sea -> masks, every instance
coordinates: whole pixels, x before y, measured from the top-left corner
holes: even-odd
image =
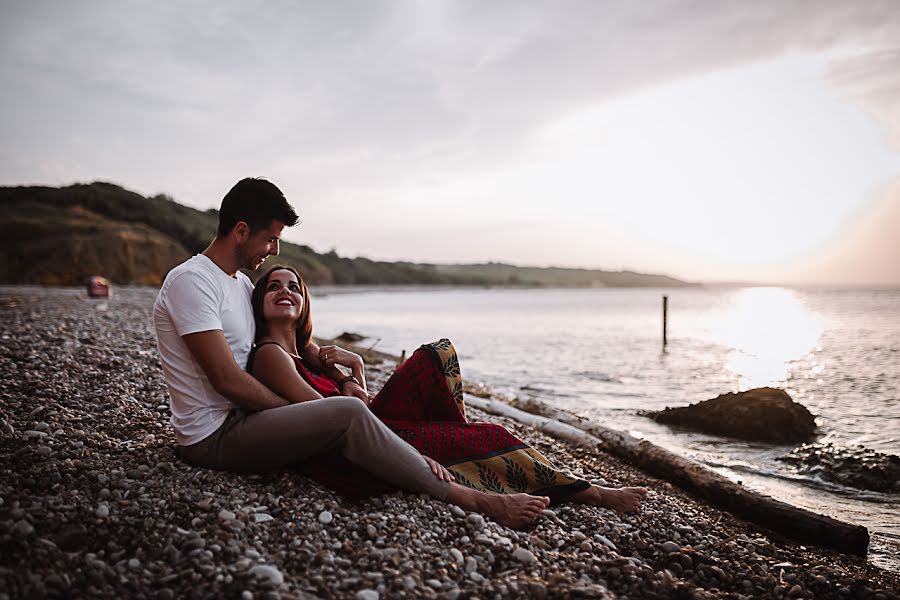
[[[457,348],[464,379],[482,382],[509,396],[530,397],[653,442],[699,462],[744,485],[793,504],[868,528],[872,537],[869,560],[882,567],[900,572],[900,494],[869,492],[832,483],[777,459],[795,446],[764,444],[669,429],[642,415],[643,411],[683,406],[723,394],[763,386],[781,387],[816,416],[820,441],[848,448],[864,447],[881,453],[900,455],[900,289],[817,289],[770,287],[699,287],[660,289],[318,288],[310,290],[315,335],[332,338],[346,331],[365,335],[362,345],[395,354],[410,353],[421,344],[447,336]],[[667,345],[663,345],[663,297],[667,297]]]

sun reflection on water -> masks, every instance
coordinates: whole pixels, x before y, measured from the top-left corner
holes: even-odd
[[[737,388],[741,390],[775,384],[789,380],[796,361],[802,361],[811,367],[811,371],[819,378],[824,374],[825,366],[816,361],[815,352],[822,349],[817,345],[823,332],[823,322],[799,301],[792,291],[780,288],[748,288],[737,293],[732,307],[722,312],[712,324],[710,330],[715,339],[730,348],[724,367],[733,377]]]

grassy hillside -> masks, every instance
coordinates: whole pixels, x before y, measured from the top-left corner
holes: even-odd
[[[684,282],[664,275],[643,274],[627,271],[607,271],[551,267],[547,268],[523,267],[499,263],[443,265],[436,267],[439,272],[450,275],[464,274],[489,280],[508,285],[520,285],[524,284],[543,286],[578,287],[672,287],[688,285]]]
[[[215,234],[218,218],[216,209],[201,211],[181,205],[165,195],[145,197],[110,183],[95,182],[59,188],[43,187],[0,187],[0,282],[18,284],[79,285],[87,275],[102,274],[119,283],[159,284],[170,269],[191,255],[203,250]],[[494,263],[481,265],[433,265],[342,257],[333,252],[319,254],[307,246],[284,243],[277,261],[296,266],[310,284],[395,285],[494,285],[583,287],[592,286],[673,286],[689,284],[663,276],[576,269],[542,268],[524,268]]]

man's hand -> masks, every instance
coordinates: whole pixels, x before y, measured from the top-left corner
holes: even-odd
[[[451,482],[456,480],[445,467],[429,457],[423,455],[424,460],[429,466],[434,474],[439,480]]]

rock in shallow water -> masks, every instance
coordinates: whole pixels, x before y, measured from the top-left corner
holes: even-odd
[[[887,493],[900,491],[900,456],[879,453],[861,446],[853,448],[835,446],[830,443],[803,444],[779,460],[795,465],[801,474],[820,477],[829,481],[850,487]]]
[[[650,417],[658,422],[707,433],[763,442],[786,443],[811,440],[814,435],[816,427],[813,415],[802,405],[793,401],[784,390],[765,387],[737,393],[729,393],[685,407],[667,408],[662,411],[646,413]]]

